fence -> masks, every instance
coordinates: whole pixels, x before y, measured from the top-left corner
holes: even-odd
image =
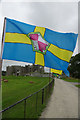
[[[48,100],[48,99],[50,96],[54,87],[54,78],[50,83],[40,90],[36,92],[21,100],[12,105],[1,111],[0,110],[0,115],[2,112],[2,117],[3,119],[8,118],[38,118],[38,117],[40,114],[42,110],[45,106]]]

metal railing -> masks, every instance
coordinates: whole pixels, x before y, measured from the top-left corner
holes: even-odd
[[[1,111],[0,110],[0,114],[2,114],[2,118],[4,119],[5,118],[38,118],[39,114],[40,116],[40,111],[43,109],[46,104],[50,95],[51,94],[54,87],[54,78],[52,81],[43,88],[36,92],[23,99],[22,99],[14,104],[8,107]]]

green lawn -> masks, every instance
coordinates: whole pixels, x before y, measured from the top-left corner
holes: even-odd
[[[80,79],[78,79],[70,77],[64,77],[66,78],[61,78],[64,80],[68,82],[79,82],[80,84]]]
[[[2,77],[2,79],[5,79],[9,81],[7,82],[2,81],[2,109],[3,109],[11,105],[24,98],[35,92],[39,90],[49,83],[49,78],[47,77],[44,78],[40,77],[36,77],[26,76],[28,77],[20,76],[4,76],[6,77]],[[42,106],[41,103],[42,92],[40,92],[39,91],[38,96],[34,95],[32,97],[27,100],[27,105],[26,105],[27,110],[26,114],[28,118],[34,117],[33,118],[37,117],[39,116],[35,113],[38,113],[35,111],[39,111],[39,115],[40,114],[45,105]],[[3,118],[23,118],[24,114],[23,115],[24,111],[24,100],[23,102],[19,104],[7,111],[3,113]],[[36,107],[35,104],[36,106],[36,97],[38,97],[38,102]],[[31,114],[31,109],[33,112],[33,114]],[[31,80],[34,83],[30,83]],[[37,107],[37,110],[36,108]],[[41,110],[38,110],[39,109]]]
[[[71,82],[80,83],[80,79],[78,79],[70,77],[66,77],[61,79],[68,82]],[[80,85],[75,85],[75,86],[80,88]]]
[[[80,88],[80,85],[74,85],[79,88]]]

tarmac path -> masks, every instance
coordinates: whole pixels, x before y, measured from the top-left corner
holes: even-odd
[[[41,117],[39,118],[78,118],[78,88],[76,87],[72,84],[68,82],[64,81],[60,79],[55,78],[57,79],[55,79],[55,84],[53,92],[47,105],[47,106],[42,113]]]

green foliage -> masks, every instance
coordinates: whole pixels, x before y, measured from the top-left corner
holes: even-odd
[[[2,71],[2,76],[5,76],[6,75],[6,71]]]
[[[71,58],[69,67],[68,68],[69,71],[71,76],[76,78],[80,78],[80,53]]]

